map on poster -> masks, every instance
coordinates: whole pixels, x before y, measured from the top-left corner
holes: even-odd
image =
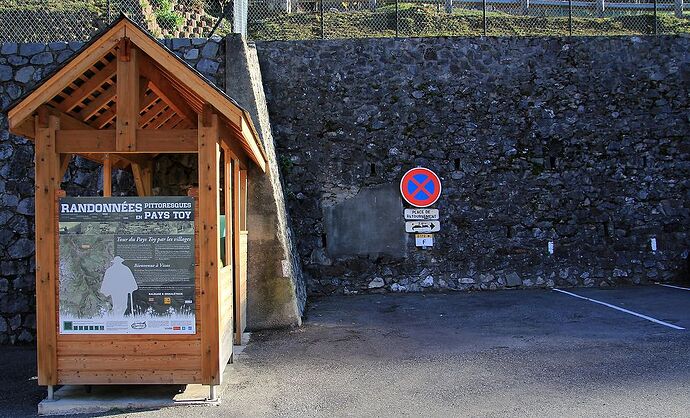
[[[92,197],[74,198],[66,197],[59,200],[59,321],[61,334],[195,334],[195,295],[194,202],[192,197],[116,197],[108,198]]]

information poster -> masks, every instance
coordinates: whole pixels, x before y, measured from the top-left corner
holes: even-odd
[[[59,202],[59,319],[61,334],[195,334],[194,202],[192,197],[144,197],[108,198],[86,197],[82,198],[61,198]]]

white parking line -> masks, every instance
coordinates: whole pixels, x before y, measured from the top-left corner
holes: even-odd
[[[666,326],[674,329],[681,330],[685,330],[685,328],[672,324],[641,314],[619,307],[608,303],[589,298],[559,289],[552,289],[552,290],[565,294],[578,298],[590,301],[591,302],[606,306],[613,309],[636,316],[658,324]]]
[[[655,283],[655,284],[666,287],[683,290],[690,291],[690,288],[688,288],[672,285],[665,284],[659,283]]]

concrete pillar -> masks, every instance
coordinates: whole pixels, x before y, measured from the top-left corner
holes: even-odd
[[[683,17],[683,6],[684,8],[683,0],[675,0],[674,7],[674,13],[676,17],[681,18]]]
[[[233,32],[245,36],[247,35],[247,27],[248,5],[248,0],[235,0],[233,3],[233,21],[232,28]]]
[[[268,159],[267,173],[262,173],[254,166],[250,167],[248,194],[248,286],[247,327],[251,330],[297,325],[301,324],[301,318],[306,301],[306,289],[300,260],[295,249],[284,200],[284,196],[265,99],[258,60],[255,47],[248,45],[241,35],[229,35],[226,39],[226,77],[225,84],[227,93],[249,112],[262,140]]]

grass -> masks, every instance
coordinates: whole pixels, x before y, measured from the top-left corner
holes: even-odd
[[[441,36],[478,36],[483,34],[482,11],[459,9],[450,14],[435,6],[402,4],[399,11],[398,35],[406,37]],[[325,11],[323,25],[326,38],[392,37],[396,35],[396,11],[394,6],[386,6],[373,10],[343,11]],[[274,14],[262,19],[250,19],[248,30],[250,39],[261,40],[321,39],[321,21],[319,13]],[[487,35],[504,36],[564,36],[570,34],[568,17],[551,17],[515,15],[503,12],[487,12]],[[578,16],[573,17],[572,35],[576,36],[653,34],[654,24],[653,14],[637,14],[599,18]],[[660,14],[657,21],[658,33],[690,33],[690,18],[677,18],[670,14]]]

